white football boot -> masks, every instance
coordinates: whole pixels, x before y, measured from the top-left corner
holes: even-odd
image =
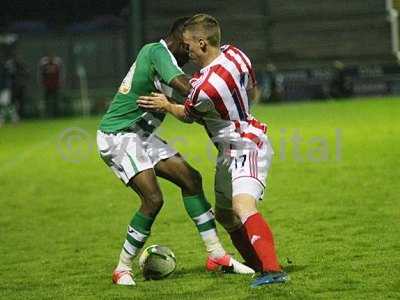
[[[222,257],[217,259],[209,257],[207,258],[206,265],[206,269],[209,271],[221,271],[231,272],[239,274],[255,274],[255,271],[251,268],[237,261],[229,255],[227,254]]]
[[[114,284],[120,285],[131,286],[135,286],[136,284],[133,278],[133,275],[131,271],[129,270],[119,270],[115,269],[112,275],[112,280]]]

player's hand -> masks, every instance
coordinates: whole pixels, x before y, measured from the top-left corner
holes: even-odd
[[[137,102],[140,107],[151,110],[159,112],[166,112],[168,107],[170,103],[165,95],[161,93],[156,93],[152,92],[150,96],[140,96],[138,101]]]

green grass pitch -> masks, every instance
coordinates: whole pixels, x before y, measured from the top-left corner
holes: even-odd
[[[126,226],[138,204],[138,197],[122,185],[98,157],[95,147],[95,131],[100,118],[66,119],[54,121],[29,121],[0,128],[0,299],[400,299],[400,98],[378,98],[347,101],[298,103],[254,107],[254,115],[269,124],[269,132],[276,153],[268,181],[268,190],[260,209],[273,228],[280,258],[291,278],[289,284],[250,289],[251,278],[237,275],[209,274],[204,271],[205,251],[193,224],[186,214],[177,187],[161,180],[166,203],[156,222],[147,245],[157,243],[171,247],[177,256],[177,271],[168,278],[160,281],[144,281],[141,275],[137,275],[137,286],[133,288],[118,287],[111,284],[111,275],[125,235]],[[215,152],[200,126],[183,124],[169,117],[161,130],[160,135],[171,142],[203,175],[205,191],[213,204],[213,169]],[[225,247],[237,256],[226,233],[218,228]]]

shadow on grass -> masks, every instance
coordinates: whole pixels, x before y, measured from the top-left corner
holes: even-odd
[[[174,272],[174,275],[177,276],[183,276],[195,274],[197,275],[200,273],[206,273],[205,266],[201,265],[196,265],[198,266],[190,267],[192,268],[182,267],[180,268]]]
[[[202,274],[207,274],[206,269],[205,271],[205,266],[200,265],[189,268],[185,267],[184,268],[180,268],[173,273],[174,275],[179,277],[181,276],[185,276],[194,274],[198,275],[199,273]],[[299,272],[304,270],[309,266],[305,265],[300,265],[290,264],[282,267],[287,273],[292,273]],[[214,274],[225,274],[221,273],[217,272]],[[227,275],[228,273],[224,273]]]
[[[293,273],[297,272],[302,271],[308,267],[309,266],[303,265],[297,265],[291,264],[283,267],[284,271],[286,271],[288,273]]]

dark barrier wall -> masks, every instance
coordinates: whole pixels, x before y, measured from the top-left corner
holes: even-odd
[[[122,72],[130,68],[126,64],[126,49],[125,32],[113,32],[81,33],[77,34],[59,33],[31,35],[20,34],[18,44],[18,56],[29,66],[31,78],[28,85],[32,88],[37,87],[36,77],[38,69],[37,69],[40,58],[51,53],[60,57],[63,61],[66,77],[66,88],[71,89],[75,89],[79,88],[79,78],[77,75],[77,66],[80,64],[84,66],[89,80],[90,88],[105,88],[113,86],[119,82]]]
[[[28,74],[25,84],[25,92],[27,115],[39,116],[43,110],[43,90],[39,78],[39,62],[42,57],[52,54],[61,58],[63,63],[63,72],[64,76],[63,85],[60,92],[63,109],[70,114],[83,109],[79,101],[82,96],[82,89],[87,90],[90,106],[89,111],[96,111],[99,104],[98,110],[102,110],[105,102],[110,100],[117,86],[129,68],[127,64],[126,45],[126,31],[107,31],[105,32],[69,33],[18,34],[17,51],[17,56],[26,67]]]
[[[197,4],[189,1],[176,1],[161,0],[157,1],[144,1],[143,9],[144,13],[144,37],[146,41],[155,40],[167,28],[174,18],[199,12],[209,13],[219,19],[222,29],[222,37],[224,42],[236,44],[250,55],[258,69],[265,69],[267,63],[273,63],[280,69],[329,66],[335,60],[340,60],[347,64],[393,63],[397,61],[398,42],[397,15],[392,9],[393,5],[392,1],[384,0],[290,0],[248,0],[244,2],[240,2],[233,0],[217,1],[205,0]]]
[[[158,1],[142,1],[141,9],[141,33],[142,43],[155,41],[164,35],[175,18],[200,12],[214,15],[221,22],[223,43],[231,43],[245,51],[251,58],[262,79],[271,67],[278,71],[331,68],[334,61],[340,61],[347,66],[379,65],[396,64],[398,60],[398,43],[397,12],[392,9],[393,1],[385,0],[286,0],[248,0],[242,3],[235,0],[214,1],[208,0],[197,2],[180,0],[176,1],[160,0]],[[99,31],[72,33],[61,32],[55,33],[27,34],[19,33],[18,50],[19,56],[25,63],[29,72],[27,84],[27,97],[32,107],[40,107],[42,92],[37,81],[37,68],[40,58],[51,52],[62,58],[65,68],[65,86],[63,92],[66,99],[82,99],[82,69],[86,79],[84,87],[88,89],[88,95],[90,102],[90,111],[102,110],[103,104],[110,100],[118,85],[135,58],[127,53],[128,42],[127,35],[128,17],[121,19],[122,29],[103,29]],[[291,85],[291,90],[305,88]],[[82,110],[79,105],[69,110]]]

